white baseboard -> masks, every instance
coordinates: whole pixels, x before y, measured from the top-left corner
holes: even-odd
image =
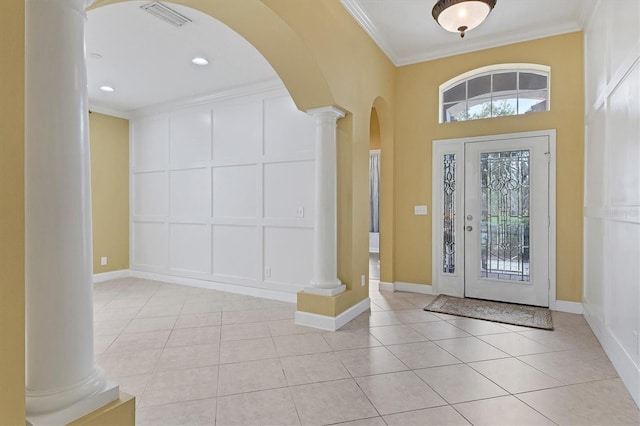
[[[628,391],[630,395],[638,407],[640,407],[640,366],[636,364],[624,347],[601,320],[590,312],[588,305],[584,305],[584,316],[613,365]]]
[[[400,282],[396,281],[394,284],[395,291],[400,291],[416,293],[431,295],[433,295],[433,289],[432,285],[418,284],[414,283]]]
[[[415,293],[433,295],[433,289],[432,285],[426,285],[413,283],[403,282],[393,282],[395,283],[379,282],[379,290],[392,292],[399,291]]]
[[[93,283],[97,283],[111,280],[130,277],[132,272],[128,269],[125,270],[120,270],[101,273],[93,274]]]
[[[298,302],[296,293],[289,293],[253,287],[218,282],[214,281],[202,280],[142,271],[135,271],[131,270],[131,277],[155,280],[175,284],[179,284],[208,289],[268,299],[294,303]]]
[[[295,323],[301,325],[329,331],[334,331],[338,330],[355,318],[370,308],[370,299],[366,298],[360,302],[335,317],[328,316],[300,311],[295,312]]]
[[[560,300],[556,300],[556,305],[554,310],[564,312],[576,314],[583,314],[583,307],[582,303],[567,301]]]

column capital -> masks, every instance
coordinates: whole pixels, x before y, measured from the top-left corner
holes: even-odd
[[[333,106],[327,106],[325,107],[315,108],[307,110],[306,112],[317,120],[327,120],[331,119],[335,123],[339,119],[345,117],[345,112],[338,108]]]

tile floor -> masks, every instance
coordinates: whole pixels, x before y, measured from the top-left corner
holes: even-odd
[[[137,396],[137,423],[143,425],[302,425],[331,424],[366,425],[520,425],[531,424],[590,425],[640,425],[640,413],[582,316],[554,312],[555,332],[541,331],[421,311],[433,296],[404,293],[387,293],[371,289],[371,312],[366,312],[337,332],[325,332],[294,325],[294,304],[153,281],[130,278],[95,284],[95,351],[98,365],[128,393]]]

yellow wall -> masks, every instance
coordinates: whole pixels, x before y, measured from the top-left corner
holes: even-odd
[[[24,291],[24,95],[24,20],[25,6],[22,0],[2,0],[0,4],[0,16],[4,17],[0,47],[0,201],[0,315],[0,397],[0,424],[24,424],[25,414],[24,360],[25,356],[24,339],[25,326]]]
[[[121,392],[119,399],[108,404],[68,424],[68,426],[114,426],[135,425],[135,397],[129,395]]]
[[[583,82],[583,44],[581,31],[569,34],[516,44],[440,59],[399,68],[396,79],[395,186],[394,281],[431,284],[431,216],[414,216],[413,205],[431,204],[432,140],[550,129],[557,129],[557,299],[580,302],[582,287],[582,236],[584,111]],[[518,62],[543,64],[551,67],[551,111],[525,115],[464,122],[438,124],[439,85],[460,74],[487,65]]]
[[[93,112],[90,116],[91,181],[92,193],[93,256],[93,274],[126,269],[129,267],[129,120],[108,116]],[[108,262],[106,266],[101,266],[100,257],[108,257]]]

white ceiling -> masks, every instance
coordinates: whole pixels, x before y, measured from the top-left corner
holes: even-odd
[[[132,0],[102,7],[89,11],[86,29],[86,39],[89,99],[92,109],[117,115],[126,116],[139,109],[193,97],[197,97],[263,82],[278,81],[278,76],[261,54],[249,43],[228,27],[207,15],[188,7],[162,2],[194,21],[178,29],[142,10],[140,6],[150,2]],[[345,7],[393,62],[398,66],[500,45],[579,30],[591,0],[498,0],[495,8],[484,23],[477,28],[468,32],[464,39],[439,27],[430,14],[436,0],[340,0]],[[211,60],[207,67],[197,67],[190,62],[194,56],[203,56]],[[111,85],[117,90],[113,93],[103,93],[98,88],[102,85]],[[101,55],[101,59],[94,59],[92,52]]]
[[[480,26],[466,33],[462,40],[458,34],[449,32],[440,27],[430,13],[437,0],[341,0],[342,4],[378,45],[395,65],[399,66],[512,43],[580,30],[586,17],[591,0],[498,0],[494,9]]]
[[[166,2],[162,2],[194,21],[179,28],[164,22],[139,8],[150,1],[128,1],[94,9],[87,13],[86,40],[89,104],[95,110],[123,115],[139,109],[181,99],[209,94],[255,83],[278,79],[277,74],[260,53],[248,42],[228,27],[211,17],[196,10]],[[210,60],[209,66],[199,67],[190,63],[194,56],[203,56]],[[117,90],[112,93],[104,93],[99,90],[100,85],[111,85]],[[101,55],[101,59],[92,58],[92,52]]]

